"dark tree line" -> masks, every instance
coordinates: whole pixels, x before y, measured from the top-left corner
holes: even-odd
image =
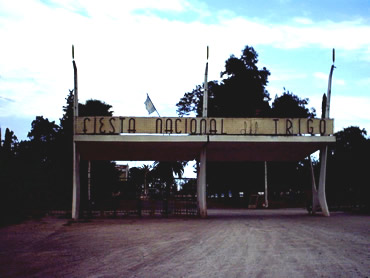
[[[337,141],[335,145],[331,146],[329,152],[327,182],[327,195],[329,205],[336,206],[345,206],[370,209],[369,201],[370,189],[368,174],[370,164],[368,159],[370,155],[370,139],[366,138],[366,130],[351,126],[335,133]]]
[[[49,210],[70,210],[72,201],[72,151],[73,129],[73,94],[71,90],[66,99],[66,104],[63,108],[63,115],[60,121],[60,125],[41,116],[37,116],[31,124],[31,129],[27,136],[28,140],[19,142],[13,132],[7,129],[0,150],[1,207],[0,211],[1,223],[12,222],[30,215],[34,216],[41,215]],[[93,161],[91,168],[92,191],[97,203],[111,195],[118,182],[118,173],[113,162],[107,161]],[[79,111],[81,116],[112,116],[111,106],[101,101],[95,100],[87,100],[85,104],[79,104]],[[87,207],[87,161],[81,161],[81,197],[82,207]]]

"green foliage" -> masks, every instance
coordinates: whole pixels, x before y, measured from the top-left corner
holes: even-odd
[[[2,151],[15,154],[14,153],[14,152],[18,143],[18,140],[13,131],[12,131],[7,128],[5,132],[5,136],[4,140],[2,144]]]
[[[87,100],[85,104],[79,104],[79,116],[111,116],[113,115],[113,111],[111,111],[112,106],[102,101],[98,100],[90,99],[91,100]]]
[[[17,156],[19,148],[19,144],[17,138],[13,132],[7,128],[5,132],[5,136],[4,140],[0,144],[0,191],[1,189],[0,198],[0,225],[7,223],[13,223],[18,221],[21,217],[21,209],[18,205],[17,195],[19,191],[20,185],[18,178],[19,178],[19,174],[17,166]]]
[[[29,214],[37,215],[50,209],[70,209],[72,198],[72,153],[73,131],[73,91],[70,91],[66,99],[66,104],[63,108],[64,113],[60,121],[60,126],[41,116],[37,116],[31,125],[31,129],[28,135],[29,140],[18,143],[17,137],[8,128],[5,133],[5,138],[0,147],[0,176],[2,188],[0,214],[1,222],[10,222],[14,219],[19,219]],[[118,187],[118,173],[113,162],[105,161],[93,161],[92,166],[92,196],[96,202],[111,198],[112,192]],[[89,100],[84,104],[79,104],[80,114],[92,116],[110,116],[114,113],[111,110],[112,106],[98,100]],[[81,209],[87,208],[87,161],[81,161]]]
[[[370,140],[365,137],[367,133],[365,130],[358,127],[350,126],[335,134],[337,140],[336,141],[335,145],[330,148],[329,153],[327,181],[327,195],[329,199],[329,205],[336,205],[340,206],[347,205],[355,205],[369,209],[369,199],[370,189],[367,175],[369,167],[368,159],[370,155]]]
[[[162,161],[160,162],[155,162],[153,165],[153,173],[152,175],[154,179],[159,179],[159,181],[163,184],[166,189],[167,194],[168,194],[172,191],[176,191],[176,186],[175,179],[174,175],[176,175],[180,178],[181,178],[184,172],[184,166],[187,164],[182,162],[177,161],[177,162]]]
[[[31,130],[28,134],[28,139],[29,137],[31,141],[36,142],[45,142],[43,143],[55,141],[59,128],[60,127],[56,125],[54,121],[53,122],[49,122],[48,118],[44,119],[43,116],[42,116],[37,116],[35,120],[32,122],[31,126]]]
[[[141,167],[134,167],[130,168],[129,173],[129,181],[125,189],[125,195],[128,195],[132,197],[137,198],[141,196],[142,195],[147,195],[148,193],[149,185],[153,183],[153,179],[151,170],[153,169],[148,165],[144,165]]]
[[[265,88],[268,82],[268,77],[271,73],[265,68],[259,70],[257,66],[258,59],[258,55],[252,47],[246,46],[242,52],[241,58],[237,58],[232,55],[225,63],[225,71],[221,72],[221,77],[225,77],[222,82],[212,81],[208,83],[209,92],[208,109],[208,117],[250,117],[267,115],[270,108],[265,99],[269,99],[269,95]],[[185,93],[184,97],[177,103],[177,111],[180,116],[188,115],[193,112],[198,116],[202,116],[203,96],[203,91],[202,87],[198,85],[192,92]]]
[[[315,108],[308,109],[307,107],[309,100],[306,98],[302,99],[290,92],[285,90],[284,87],[284,92],[280,97],[276,96],[274,101],[272,104],[271,117],[290,118],[314,118],[316,114]]]
[[[172,162],[164,161],[158,162],[157,160],[152,166],[144,165],[139,168],[136,167],[130,168],[129,181],[131,188],[136,188],[137,196],[143,195],[153,197],[151,198],[167,197],[168,195],[177,191],[177,184],[175,180],[175,175],[180,178],[181,178],[184,172],[185,162]]]
[[[3,141],[4,142],[0,142],[0,155],[1,161],[3,164],[1,169],[5,169],[2,167],[6,167],[6,162],[10,161],[15,155],[17,150],[18,144],[18,140],[13,131],[12,131],[7,128],[5,132],[5,137]]]
[[[56,139],[58,135],[59,130],[59,126],[56,125],[54,121],[50,122],[47,118],[45,119],[41,116],[37,116],[35,120],[31,123],[31,130],[28,134],[28,138],[30,138],[29,145],[29,151],[32,152],[31,156],[34,163],[38,164],[53,163],[53,160],[57,160],[56,153]]]
[[[72,136],[73,134],[73,109],[74,99],[73,90],[69,90],[69,94],[68,95],[66,99],[65,97],[66,103],[65,107],[63,105],[63,110],[64,114],[63,115],[61,119],[60,117],[60,131],[59,135],[67,135]],[[71,141],[72,143],[72,140],[68,140]]]

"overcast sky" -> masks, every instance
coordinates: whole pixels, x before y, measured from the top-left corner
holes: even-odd
[[[79,72],[79,89],[80,103],[91,98],[102,100],[112,105],[115,116],[148,116],[144,104],[147,92],[162,116],[176,116],[176,103],[184,94],[203,82],[206,57],[206,46],[210,45],[209,70],[209,80],[219,80],[226,59],[232,54],[239,57],[245,45],[253,46],[259,55],[259,67],[267,67],[271,72],[267,89],[272,98],[283,93],[283,87],[301,97],[310,99],[309,107],[315,107],[320,116],[322,94],[326,92],[328,76],[332,60],[332,48],[336,49],[336,66],[332,91],[331,117],[335,118],[335,132],[354,124],[370,132],[370,1],[325,0],[313,1],[274,0],[268,1],[204,1],[182,0],[137,1],[45,0],[12,1],[0,0],[0,125],[3,131],[7,127],[14,131],[19,140],[24,140],[36,116],[41,115],[59,124],[68,90],[73,88],[73,73],[71,53],[71,45],[75,44],[75,57]]]

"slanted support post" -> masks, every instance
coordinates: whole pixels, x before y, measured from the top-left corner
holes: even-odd
[[[207,217],[207,213],[206,192],[206,147],[203,147],[200,156],[200,163],[197,180],[197,194],[198,212],[201,218],[205,218]]]
[[[318,208],[319,208],[320,204],[319,205],[318,193],[316,185],[314,170],[312,163],[311,156],[309,156],[309,160],[311,172],[312,186],[312,214],[314,214],[316,213]]]
[[[327,145],[320,150],[320,163],[321,161],[320,170],[319,186],[318,191],[318,198],[320,206],[324,215],[326,216],[330,216],[330,215],[326,199],[325,187],[326,183],[327,153],[328,149]]]
[[[202,147],[200,155],[200,163],[198,171],[197,184],[197,197],[198,213],[202,219],[207,217],[206,188],[206,145]],[[208,63],[209,49],[207,45],[207,60],[205,72],[204,87],[203,103],[202,116],[203,118],[207,118],[208,114]]]
[[[326,199],[326,195],[325,191],[326,183],[327,161],[328,150],[328,145],[320,149],[320,175],[319,179],[318,198],[320,206],[324,215],[329,217],[330,215]],[[330,70],[328,83],[328,87],[327,96],[324,94],[322,102],[322,118],[325,119],[325,118],[329,119],[330,110],[331,94],[332,79],[333,73],[335,66],[334,67],[335,57],[335,51],[333,48],[333,63]]]

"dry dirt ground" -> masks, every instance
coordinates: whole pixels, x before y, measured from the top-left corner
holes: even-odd
[[[204,220],[195,218],[145,218],[95,219],[87,223],[76,223],[66,226],[67,220],[48,217],[38,221],[30,221],[17,225],[0,228],[0,277],[285,277],[370,277],[370,217],[337,212],[328,218],[321,216],[309,216],[304,209],[281,209],[279,210],[209,210],[209,218]]]

